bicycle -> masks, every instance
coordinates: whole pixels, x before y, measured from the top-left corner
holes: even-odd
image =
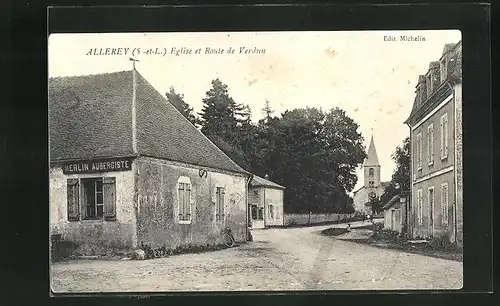
[[[234,246],[236,243],[236,242],[233,235],[232,234],[232,230],[228,227],[227,227],[222,230],[222,239],[225,246],[229,248]]]

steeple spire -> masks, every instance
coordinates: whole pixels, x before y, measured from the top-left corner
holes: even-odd
[[[367,158],[365,160],[364,165],[367,166],[380,166],[374,142],[374,139],[372,134],[368,150],[367,154]],[[372,133],[373,133],[373,129],[372,128]]]

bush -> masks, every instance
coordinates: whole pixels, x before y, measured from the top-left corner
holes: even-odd
[[[458,250],[459,248],[456,244],[452,243],[448,234],[444,234],[444,235],[437,236],[430,239],[428,246],[433,249],[448,250]]]
[[[320,233],[327,236],[335,236],[343,234],[348,232],[350,231],[345,228],[331,228],[324,230]]]
[[[396,241],[400,240],[400,236],[399,232],[393,230],[385,229],[378,229],[374,230],[374,235],[371,237],[374,239],[385,241]]]

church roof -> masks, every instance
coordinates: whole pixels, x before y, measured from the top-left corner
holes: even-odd
[[[384,190],[387,186],[389,186],[391,182],[389,181],[385,181],[387,182],[380,182],[380,188],[381,186]],[[361,186],[361,187],[354,191],[353,190],[353,195],[354,195],[360,191],[366,188],[367,189],[371,187]]]
[[[368,150],[367,154],[367,158],[365,159],[364,166],[377,166],[381,165],[379,163],[377,154],[374,142],[373,136],[372,135]]]

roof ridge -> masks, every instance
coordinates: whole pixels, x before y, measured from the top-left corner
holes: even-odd
[[[122,70],[118,71],[101,73],[88,74],[74,75],[63,76],[49,77],[49,79],[55,79],[74,78],[84,77],[103,76],[109,76],[107,75],[122,73],[127,72],[131,72],[134,70]]]

